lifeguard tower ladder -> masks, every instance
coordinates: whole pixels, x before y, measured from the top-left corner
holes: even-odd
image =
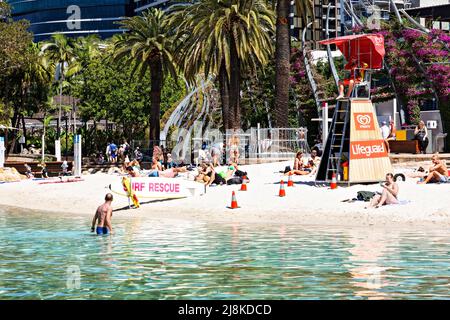
[[[392,171],[391,165],[386,146],[382,138],[375,111],[370,99],[371,73],[382,68],[384,52],[384,38],[380,35],[353,35],[322,41],[321,44],[335,44],[345,56],[348,63],[345,68],[350,69],[350,61],[353,61],[353,66],[350,70],[353,74],[351,78],[356,79],[350,96],[337,101],[331,125],[316,177],[316,182],[330,182],[334,173],[338,182],[347,184],[377,182],[385,179],[385,174]]]

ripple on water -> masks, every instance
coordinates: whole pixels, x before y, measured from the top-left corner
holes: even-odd
[[[385,230],[357,228],[350,229],[289,226],[256,226],[233,223],[224,225],[195,222],[165,221],[136,218],[114,220],[116,234],[111,237],[98,237],[88,232],[90,220],[83,217],[53,216],[50,220],[45,213],[21,214],[11,211],[0,212],[0,299],[253,299],[387,299],[450,298],[450,259],[450,236],[442,230],[425,231],[421,230]],[[79,286],[68,278],[68,267],[80,271]]]

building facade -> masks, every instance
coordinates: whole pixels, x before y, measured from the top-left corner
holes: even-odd
[[[312,48],[315,49],[319,48],[318,41],[323,40],[327,38],[326,34],[327,18],[328,6],[330,6],[328,24],[329,37],[332,38],[337,37],[341,35],[341,26],[340,28],[341,20],[341,7],[340,0],[314,0],[314,14],[315,16],[313,24],[308,28],[305,37],[307,41],[312,41]],[[308,17],[307,22],[298,16],[295,9],[294,2],[292,2],[291,11],[291,36],[301,42],[303,31],[312,18]]]

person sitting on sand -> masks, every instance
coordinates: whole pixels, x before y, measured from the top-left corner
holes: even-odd
[[[420,184],[426,184],[431,182],[434,183],[447,183],[449,180],[449,176],[447,167],[445,161],[440,160],[439,156],[437,153],[432,156],[432,165],[429,169],[429,173],[428,174],[424,181],[420,182],[417,183]]]
[[[383,189],[382,193],[374,196],[371,201],[367,208],[374,208],[372,207],[378,208],[384,205],[397,204],[399,203],[397,198],[399,191],[398,184],[394,181],[394,177],[392,173],[388,173],[386,176],[386,182],[381,184]]]
[[[105,203],[101,205],[97,208],[96,212],[92,221],[91,232],[93,232],[96,230],[97,235],[106,235],[110,233],[113,234],[112,223],[111,225],[112,213],[112,208],[111,204],[113,200],[113,195],[109,192],[105,197]],[[94,228],[97,221],[97,229]]]
[[[293,170],[288,171],[283,174],[286,175],[306,175],[310,173],[310,170],[307,170],[307,168],[305,168],[303,161],[303,153],[300,151],[298,151],[294,160],[294,163]]]
[[[38,167],[41,167],[41,177],[45,179],[49,178],[48,175],[48,170],[47,170],[45,162],[41,162],[43,163],[38,164]]]
[[[195,182],[204,183],[206,187],[212,184],[214,178],[213,175],[215,176],[215,173],[212,166],[207,164],[204,162],[202,163],[201,163],[199,167],[198,174],[195,178]]]
[[[171,153],[167,153],[167,168],[169,169],[177,167],[176,163],[173,160]]]
[[[162,165],[160,161],[159,162],[157,157],[153,157],[152,160],[152,164],[151,169],[161,171],[163,171],[163,169]]]
[[[32,172],[31,167],[26,163],[24,164],[25,170],[25,174],[28,179],[33,179],[34,177],[33,173]]]
[[[69,167],[67,162],[66,160],[64,161],[63,162],[61,166],[62,170],[62,174],[63,176],[67,176],[69,175],[68,172],[68,167]]]
[[[311,169],[310,175],[314,175],[317,171],[320,164],[321,159],[317,154],[317,150],[313,150],[312,149],[310,158],[308,159],[308,163],[306,166],[306,167]]]

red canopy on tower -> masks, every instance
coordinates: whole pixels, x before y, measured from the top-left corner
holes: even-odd
[[[349,62],[346,66],[345,69],[351,69],[351,61],[355,61],[358,63],[358,67],[361,67],[363,63],[366,63],[370,69],[381,69],[383,66],[383,59],[385,54],[384,41],[383,35],[379,34],[362,34],[360,35],[351,35],[324,40],[319,42],[324,45],[335,44],[345,57],[345,59]]]

